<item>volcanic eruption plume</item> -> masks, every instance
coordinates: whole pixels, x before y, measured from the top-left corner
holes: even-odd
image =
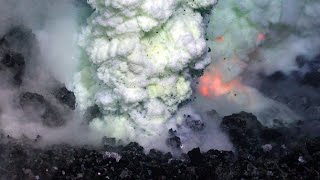
[[[198,145],[204,150],[214,148],[230,150],[232,146],[227,137],[218,127],[223,117],[236,112],[247,111],[256,115],[263,125],[270,126],[287,125],[298,120],[306,120],[319,118],[320,97],[318,93],[319,84],[320,14],[320,2],[316,0],[220,0],[121,0],[55,1],[13,0],[9,2],[0,0],[0,50],[1,66],[0,107],[0,128],[9,134],[33,136],[39,134],[49,141],[95,142],[103,136],[112,137],[124,143],[136,141],[148,149],[157,148],[163,150],[186,151]]]

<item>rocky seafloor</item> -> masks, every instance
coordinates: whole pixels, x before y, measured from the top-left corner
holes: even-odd
[[[297,100],[305,91],[300,90],[290,94],[292,98],[285,92],[278,97],[288,97],[280,102],[287,103],[286,99],[301,102],[311,102],[307,104],[291,103],[293,109],[301,110],[303,114],[309,115],[308,120],[299,121],[288,125],[280,124],[271,128],[263,126],[253,114],[242,112],[224,117],[220,125],[224,132],[228,134],[234,146],[234,151],[228,151],[210,150],[204,153],[198,148],[174,157],[171,153],[163,153],[153,149],[147,152],[138,144],[133,142],[126,145],[119,145],[113,138],[102,138],[102,145],[97,147],[87,146],[73,146],[64,144],[43,146],[39,146],[43,140],[40,135],[35,139],[26,138],[15,139],[2,132],[0,134],[0,179],[8,180],[13,179],[118,179],[320,179],[320,137],[319,102],[314,94],[318,94],[320,72],[316,69],[310,72],[298,77],[300,83],[309,85],[312,90],[305,97],[310,101],[303,101]],[[25,76],[30,66],[30,58],[34,57],[30,48],[34,48],[34,37],[31,32],[19,27],[11,30],[0,39],[0,74],[2,78],[0,89],[15,89],[13,107],[20,109],[25,113],[35,112],[37,117],[34,121],[50,128],[63,126],[68,121],[60,115],[75,109],[75,96],[61,84],[56,83],[51,87],[37,87],[47,89],[39,93],[29,88],[28,82],[38,80],[29,74]],[[279,83],[270,93],[278,92],[283,88],[279,85],[296,80],[283,78],[285,75],[277,73],[270,80],[266,79],[266,83]],[[179,137],[175,136],[174,132],[169,130],[170,137],[166,143],[178,152],[181,143]],[[320,58],[306,62],[298,58],[299,62],[304,62],[302,66],[319,67],[311,63],[318,63]],[[92,112],[88,112],[88,120],[100,113],[93,107]],[[202,127],[202,123],[192,122],[195,127]]]
[[[80,147],[67,145],[53,145],[36,149],[36,144],[41,140],[41,136],[34,140],[29,139],[17,140],[5,135],[1,135],[0,154],[0,178],[5,179],[320,179],[320,137],[311,135],[304,132],[305,123],[299,122],[288,128],[267,128],[262,126],[253,114],[243,112],[224,117],[221,126],[230,136],[231,140],[235,146],[235,152],[229,151],[210,150],[202,153],[199,148],[195,148],[187,153],[182,153],[180,157],[174,157],[169,153],[163,153],[153,149],[145,153],[143,147],[133,142],[123,146],[115,145],[115,139],[103,138],[103,146],[94,148],[87,146]],[[316,121],[313,125],[320,127],[320,122]]]

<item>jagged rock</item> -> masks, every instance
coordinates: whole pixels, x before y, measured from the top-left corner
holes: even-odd
[[[175,148],[180,148],[181,146],[181,139],[179,137],[176,136],[168,138],[166,143],[167,143],[168,146]]]
[[[223,129],[229,134],[230,138],[233,143],[238,149],[239,151],[243,151],[253,153],[258,152],[261,147],[261,143],[259,139],[260,134],[263,128],[261,124],[253,114],[244,112],[240,112],[239,114],[233,114],[229,116],[224,117],[221,124],[222,129]]]
[[[116,144],[116,139],[114,138],[103,137],[102,140],[102,144],[105,146],[115,146]]]
[[[31,32],[33,31],[24,26],[16,26],[12,28],[0,39],[0,52],[12,52],[20,53],[24,56],[31,56],[34,50],[37,43],[35,35]]]
[[[319,54],[312,59],[308,61],[304,61],[304,65],[305,65],[308,72],[304,75],[303,79],[301,80],[302,84],[308,85],[313,87],[316,88],[320,87],[320,54]]]
[[[298,55],[295,60],[298,67],[301,68],[306,64],[307,64],[308,60],[306,56],[302,55]]]
[[[302,124],[300,123],[282,129],[280,128],[274,130],[264,127],[260,127],[259,123],[255,123],[251,114],[247,113],[241,113],[223,118],[231,121],[224,124],[231,129],[240,129],[245,134],[257,135],[257,140],[264,142],[271,141],[271,144],[262,144],[269,151],[252,155],[251,151],[243,151],[241,156],[238,152],[211,150],[201,153],[199,148],[195,148],[186,154],[182,153],[181,157],[174,157],[169,153],[165,154],[155,149],[151,149],[149,153],[145,155],[143,147],[138,144],[133,142],[123,146],[117,146],[117,152],[106,151],[104,148],[84,146],[72,146],[63,144],[48,146],[40,148],[32,145],[33,139],[26,141],[27,137],[22,141],[12,138],[4,138],[7,140],[0,140],[0,179],[12,179],[12,177],[19,179],[37,178],[42,179],[145,179],[215,179],[219,180],[230,179],[320,179],[320,152],[318,148],[318,138],[303,138],[305,135],[298,136],[295,129]],[[112,144],[115,140],[110,138],[104,141]],[[278,136],[278,131],[282,133],[281,138],[270,139]],[[171,130],[169,135],[175,135],[175,131]],[[255,128],[260,130],[253,132]],[[244,138],[252,138],[250,136]]]
[[[41,179],[117,179],[121,178],[126,179],[215,179],[228,179],[319,179],[319,152],[313,154],[311,159],[308,155],[299,150],[291,149],[285,157],[274,158],[266,156],[261,156],[257,159],[243,158],[236,157],[232,152],[212,150],[201,154],[199,147],[189,151],[187,156],[191,160],[184,161],[172,157],[156,150],[150,150],[149,154],[144,154],[141,146],[136,143],[131,143],[124,147],[120,153],[112,153],[86,147],[76,147],[68,145],[55,145],[39,149],[27,144],[18,144],[12,140],[4,145],[0,140],[0,157],[1,163],[0,172],[0,178],[9,179],[14,176],[19,179],[27,179],[32,172],[34,178],[37,176]],[[111,155],[117,155],[122,156],[119,161],[115,160]]]
[[[309,153],[312,154],[317,153],[315,152],[320,152],[320,137],[314,137],[316,138],[311,138],[306,141],[306,147]]]
[[[270,81],[278,81],[285,80],[287,78],[285,74],[284,73],[280,71],[277,71],[275,72],[266,78]]]
[[[318,54],[318,55],[314,57],[311,61],[308,62],[308,67],[310,70],[311,71],[319,71],[320,69],[320,54]]]
[[[205,126],[203,121],[201,119],[197,119],[197,118],[190,115],[184,115],[185,121],[187,126],[191,129],[195,131],[199,131],[203,130]]]
[[[94,118],[101,117],[102,115],[102,114],[98,106],[98,105],[95,104],[95,105],[88,108],[87,109],[84,115],[84,119],[86,123],[87,121],[88,125]]]
[[[17,85],[21,85],[22,81],[22,77],[25,69],[25,64],[24,57],[19,53],[10,52],[5,54],[1,61],[1,64],[6,67],[12,75],[13,83],[13,84]]]
[[[191,161],[191,163],[196,164],[201,164],[203,162],[204,158],[205,157],[201,154],[199,146],[198,148],[195,148],[190,151],[187,153]]]
[[[143,153],[144,148],[137,143],[136,142],[132,142],[130,143],[123,148],[124,151],[131,152],[139,153]]]
[[[306,73],[302,81],[303,84],[309,85],[316,88],[320,87],[320,72],[316,71],[312,71],[314,72],[310,72]]]
[[[65,124],[65,122],[54,106],[49,103],[43,96],[36,93],[27,92],[20,95],[19,100],[21,106],[25,113],[29,116],[31,116],[31,120],[36,120],[34,119],[40,118],[42,123],[47,126],[50,127],[56,127],[61,126]]]
[[[61,87],[63,88],[59,88],[55,93],[55,97],[62,103],[66,105],[71,109],[73,110],[75,109],[76,99],[76,98],[73,92],[68,90],[66,87]]]
[[[181,139],[177,136],[176,135],[176,131],[172,130],[174,129],[169,129],[168,134],[169,132],[169,138],[166,140],[166,144],[171,147],[174,148],[179,149],[181,146]]]
[[[261,137],[264,141],[268,143],[269,142],[278,141],[282,139],[283,137],[283,133],[278,129],[266,128],[262,130],[260,136],[261,134]]]

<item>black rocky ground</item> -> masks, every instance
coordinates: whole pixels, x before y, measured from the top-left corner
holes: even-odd
[[[229,135],[236,148],[235,152],[227,151],[210,150],[202,153],[198,147],[179,157],[174,157],[169,153],[162,153],[156,150],[151,150],[146,155],[143,148],[136,143],[131,143],[125,146],[115,146],[115,140],[108,138],[103,139],[103,147],[90,148],[85,146],[81,147],[76,147],[68,145],[55,145],[43,148],[35,148],[36,143],[42,140],[39,136],[36,140],[16,140],[5,136],[1,136],[0,153],[0,178],[5,179],[320,179],[320,136],[313,136],[303,133],[303,123],[298,123],[291,126],[272,129],[263,127],[252,114],[243,112],[224,117],[221,126]],[[320,123],[316,122],[319,128]]]
[[[289,107],[292,111],[300,115],[304,120],[309,119],[320,119],[320,55],[320,51],[318,55],[311,58],[308,58],[302,55],[296,56],[296,64],[299,69],[288,72],[277,71],[270,75],[266,76],[266,75],[259,74],[255,77],[261,78],[260,82],[248,83],[251,86],[255,87],[262,93],[266,96]],[[249,72],[247,76],[247,80],[252,81],[253,72]]]

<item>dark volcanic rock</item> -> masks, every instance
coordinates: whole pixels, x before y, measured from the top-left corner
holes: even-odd
[[[319,91],[320,83],[320,54],[314,57],[310,57],[310,55],[300,55],[296,57],[296,62],[298,69],[290,71],[291,72],[286,71],[286,72],[277,71],[270,75],[269,74],[257,73],[257,79],[252,80],[252,72],[245,74],[243,82],[255,88],[256,88],[264,95],[270,98],[287,106],[291,110],[299,116],[304,121],[320,119],[320,95]],[[275,109],[275,112],[271,113],[265,112],[267,119],[273,118],[275,117],[268,117],[268,113],[272,116],[277,113]]]
[[[199,131],[203,130],[205,126],[203,121],[200,119],[198,119],[190,115],[184,115],[185,121],[187,126],[191,129],[195,131]]]
[[[306,73],[302,81],[303,84],[309,85],[317,88],[320,87],[320,72],[316,71],[312,71],[314,72],[310,72]]]
[[[311,138],[306,141],[306,147],[309,153],[312,154],[317,153],[315,152],[320,152],[320,137],[314,137],[316,138]]]
[[[63,88],[59,88],[55,93],[55,97],[62,103],[66,105],[71,109],[73,110],[75,109],[76,99],[76,98],[73,92],[68,90],[66,87],[61,87]]]
[[[8,52],[12,52],[12,51],[23,54],[23,56],[31,56],[31,55],[35,49],[35,47],[37,43],[35,35],[32,33],[31,29],[29,29],[23,26],[16,26],[12,28],[0,39],[0,52],[3,51]]]
[[[102,144],[105,146],[112,146],[112,147],[116,146],[116,139],[114,138],[103,137],[102,140]]]
[[[95,105],[88,108],[87,109],[84,115],[84,118],[85,122],[89,124],[94,118],[101,117],[102,115],[102,114],[98,106],[98,105],[95,104]]]
[[[181,146],[181,139],[177,136],[176,135],[176,131],[172,130],[174,129],[169,129],[168,134],[169,132],[169,136],[167,140],[166,139],[166,144],[171,147],[177,149],[179,149]]]
[[[222,121],[221,126],[229,135],[232,142],[238,149],[240,151],[254,153],[258,152],[262,144],[260,142],[259,137],[263,127],[261,124],[253,114],[244,112],[242,112],[238,114],[232,114],[234,115],[224,117]]]
[[[197,179],[201,180],[212,179],[222,180],[231,179],[320,179],[320,160],[319,137],[304,137],[303,131],[299,131],[299,136],[295,133],[299,123],[289,127],[279,127],[276,129],[267,128],[258,123],[255,117],[251,114],[242,112],[224,118],[223,125],[226,131],[235,133],[243,138],[242,142],[249,144],[252,148],[235,144],[237,151],[235,154],[231,151],[210,150],[202,154],[199,148],[193,149],[186,154],[182,153],[181,158],[174,157],[169,153],[163,153],[155,149],[151,149],[148,154],[144,154],[144,148],[137,143],[132,142],[124,146],[117,146],[115,138],[103,138],[104,145],[100,147],[94,147],[83,146],[79,147],[62,144],[49,146],[41,148],[34,147],[38,142],[27,138],[16,140],[10,137],[0,136],[0,179],[84,179],[86,180],[97,179]],[[270,142],[272,144],[262,145],[266,147],[271,146],[270,150],[265,152],[260,148],[260,153],[257,147],[266,142]],[[174,136],[175,132],[171,130],[169,133]],[[36,95],[35,99],[43,99]],[[109,151],[112,145],[113,150]],[[255,137],[255,141],[251,140]]]
[[[168,138],[167,141],[167,145],[174,148],[180,148],[181,146],[181,139],[179,137],[175,136]]]
[[[204,158],[205,157],[201,154],[199,146],[198,148],[195,148],[190,151],[187,153],[191,161],[191,163],[196,164],[201,164],[203,162]]]
[[[307,57],[302,55],[298,55],[295,60],[298,67],[301,68],[306,64],[307,64],[308,61]]]
[[[6,67],[12,75],[13,83],[13,84],[17,85],[21,85],[22,81],[22,77],[25,69],[25,64],[24,57],[19,53],[9,52],[5,54],[1,61],[2,65]]]
[[[284,154],[276,158],[272,156],[267,156],[263,154],[255,158],[251,158],[249,153],[244,157],[235,156],[233,152],[213,150],[201,153],[199,148],[195,148],[187,153],[190,160],[186,160],[175,158],[169,153],[164,154],[152,148],[148,154],[144,154],[144,149],[138,144],[133,142],[118,148],[117,152],[110,152],[102,148],[97,147],[93,149],[86,146],[82,147],[76,147],[63,144],[45,147],[40,149],[33,147],[31,143],[27,140],[20,142],[10,138],[5,141],[0,141],[0,179],[89,179],[195,179],[216,179],[220,180],[231,179],[320,179],[319,172],[320,151],[316,148],[319,140],[295,141],[298,143],[293,147],[283,148]],[[305,150],[304,144],[306,144],[308,150],[313,151],[312,155]],[[237,117],[246,117],[242,115]]]
[[[260,134],[261,139],[263,139],[266,143],[270,142],[279,141],[277,142],[281,141],[284,136],[283,132],[280,130],[278,129],[266,128],[262,130]]]
[[[286,75],[282,72],[281,71],[277,71],[266,78],[271,81],[278,81],[285,80],[286,79]]]
[[[22,108],[27,115],[33,117],[33,115],[35,119],[40,118],[43,124],[49,127],[56,127],[61,126],[65,124],[65,122],[54,106],[49,103],[43,96],[35,93],[34,93],[27,92],[20,95],[19,101]],[[30,119],[34,120],[33,118]]]

